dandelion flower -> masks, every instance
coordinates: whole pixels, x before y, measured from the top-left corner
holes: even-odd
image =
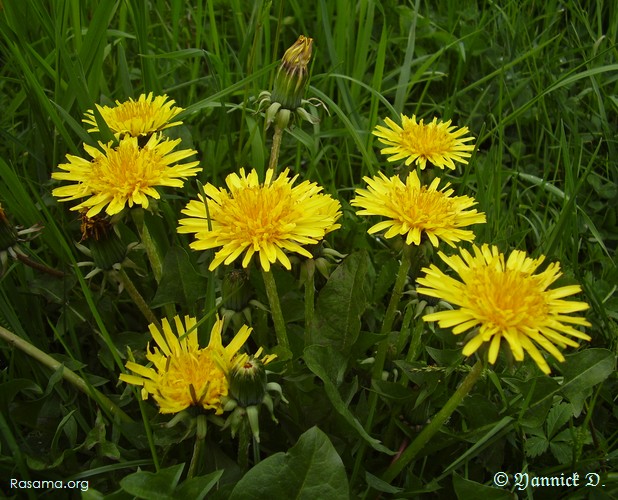
[[[255,169],[246,175],[244,169],[240,169],[240,175],[233,173],[226,178],[227,189],[207,184],[204,189],[207,199],[192,200],[182,212],[189,217],[180,220],[179,233],[196,233],[196,240],[190,244],[192,249],[203,250],[220,247],[208,269],[213,270],[222,263],[228,265],[244,253],[242,266],[247,267],[253,255],[258,253],[262,269],[269,272],[271,264],[280,261],[286,269],[291,269],[291,263],[284,250],[311,258],[312,254],[302,246],[319,243],[327,233],[341,226],[335,223],[341,215],[339,202],[321,192],[322,188],[308,181],[293,186],[298,176],[288,178],[288,168],[275,179],[273,170],[269,169],[266,174],[265,182],[260,184]]]
[[[410,118],[402,114],[402,126],[397,125],[394,121],[389,118],[384,119],[387,127],[377,126],[373,133],[386,147],[381,150],[382,154],[389,155],[388,161],[396,161],[405,159],[405,165],[409,165],[414,161],[423,170],[427,161],[440,168],[448,167],[455,170],[455,161],[466,164],[475,146],[466,142],[473,140],[473,136],[464,137],[469,131],[467,127],[458,128],[451,125],[451,120],[446,122],[438,121],[435,117],[431,123],[424,124],[422,119],[417,123],[415,114]]]
[[[239,352],[252,331],[245,324],[225,348],[222,343],[222,333],[223,321],[218,318],[212,330],[209,345],[205,348],[199,348],[195,318],[185,316],[184,322],[176,315],[174,322],[176,333],[166,319],[162,320],[162,333],[153,323],[148,326],[157,347],[149,348],[146,357],[153,365],[149,367],[143,366],[133,361],[127,361],[126,368],[135,374],[121,374],[119,378],[124,382],[142,387],[142,398],[146,399],[151,394],[159,406],[161,413],[167,414],[180,412],[190,406],[200,406],[207,410],[212,409],[218,414],[223,413],[223,402],[229,391],[228,375],[237,362],[238,356],[242,361],[247,357]],[[267,363],[274,359],[273,354],[263,357],[262,363]],[[257,355],[261,354],[261,348]]]
[[[561,275],[559,263],[552,263],[544,271],[534,274],[545,258],[532,259],[526,256],[525,252],[514,250],[507,259],[495,246],[484,245],[480,248],[473,245],[474,256],[465,250],[461,249],[461,256],[450,257],[438,252],[443,261],[460,276],[461,282],[446,275],[434,265],[423,269],[427,276],[417,279],[419,293],[442,299],[458,307],[457,309],[432,313],[422,317],[426,321],[437,321],[441,328],[453,328],[453,334],[459,334],[476,327],[472,337],[463,348],[463,355],[470,356],[485,342],[490,342],[488,359],[492,365],[496,361],[502,338],[506,339],[516,361],[524,360],[524,352],[528,353],[544,373],[550,374],[550,368],[540,351],[539,346],[560,361],[564,361],[564,357],[557,347],[578,347],[578,343],[564,335],[590,341],[589,336],[570,325],[591,326],[584,318],[568,314],[585,310],[590,306],[584,302],[561,300],[566,297],[580,292],[581,288],[577,285],[549,288]]]
[[[152,92],[147,95],[141,94],[137,101],[130,99],[124,102],[116,101],[116,107],[95,105],[101,116],[111,131],[116,134],[127,134],[134,137],[149,135],[167,128],[182,124],[181,120],[172,122],[175,116],[182,112],[182,108],[173,106],[176,101],[168,99],[167,95],[154,97]],[[93,125],[87,132],[98,132],[99,130],[93,110],[88,110],[85,114],[84,124]]]
[[[105,212],[109,215],[113,215],[121,211],[127,203],[130,208],[135,204],[147,208],[149,204],[149,197],[159,199],[160,195],[154,187],[161,186],[182,187],[185,179],[189,176],[194,176],[200,169],[197,161],[171,166],[173,164],[197,153],[193,150],[183,150],[172,152],[180,140],[162,140],[161,135],[152,135],[144,147],[140,149],[137,138],[128,136],[122,139],[117,147],[101,144],[103,151],[84,144],[85,151],[92,157],[91,161],[72,155],[67,155],[68,163],[58,165],[63,172],[52,173],[52,178],[76,183],[54,189],[51,193],[62,201],[68,201],[88,197],[88,199],[70,209],[79,210],[87,208],[87,216],[92,217],[97,214],[107,205]]]
[[[433,245],[437,246],[440,239],[453,247],[457,241],[470,241],[474,239],[474,232],[461,228],[474,224],[486,222],[485,215],[469,208],[477,204],[473,198],[466,196],[452,196],[453,190],[448,188],[448,182],[442,189],[438,190],[440,179],[436,178],[429,186],[422,186],[416,171],[411,171],[404,184],[399,176],[387,177],[380,172],[378,177],[363,177],[369,189],[356,189],[356,196],[350,204],[363,209],[356,212],[360,215],[378,215],[388,218],[370,227],[367,233],[371,234],[387,229],[384,238],[391,238],[397,235],[406,235],[406,244],[419,245],[423,234],[427,236]]]

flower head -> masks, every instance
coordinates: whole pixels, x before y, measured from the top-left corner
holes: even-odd
[[[179,121],[171,122],[184,109],[174,106],[175,100],[168,100],[167,95],[154,97],[152,92],[147,95],[141,94],[137,101],[130,99],[122,103],[116,100],[116,107],[95,105],[101,116],[111,131],[116,134],[127,134],[134,137],[148,135],[183,123]],[[93,110],[88,110],[85,114],[84,124],[93,125],[87,132],[95,132],[99,131]]]
[[[364,177],[369,189],[356,189],[356,197],[351,201],[352,205],[364,209],[357,211],[358,215],[380,215],[388,219],[371,226],[367,233],[372,234],[386,229],[385,238],[391,238],[397,235],[406,235],[406,244],[419,245],[423,234],[427,236],[433,245],[437,247],[439,238],[452,247],[458,241],[470,241],[474,239],[474,232],[460,228],[486,221],[483,213],[468,209],[476,204],[473,198],[466,196],[452,196],[453,190],[448,188],[449,184],[438,190],[440,179],[436,178],[429,186],[422,186],[416,172],[412,171],[408,176],[405,183],[396,175],[389,178],[380,172],[378,177]]]
[[[576,301],[561,300],[582,290],[579,285],[573,285],[550,289],[550,285],[561,276],[559,263],[552,263],[542,272],[534,274],[545,258],[532,259],[526,256],[525,252],[514,250],[507,259],[495,246],[484,245],[480,248],[473,245],[474,256],[462,248],[460,256],[449,257],[439,252],[440,257],[448,266],[459,274],[460,281],[446,275],[434,265],[423,269],[427,276],[418,279],[417,292],[444,300],[460,308],[452,310],[437,312],[423,316],[424,321],[437,321],[441,328],[453,328],[454,335],[478,327],[463,349],[464,356],[472,355],[484,342],[490,342],[488,359],[492,364],[496,361],[502,338],[506,340],[516,361],[524,360],[524,351],[528,353],[544,373],[550,373],[550,369],[537,344],[560,361],[564,361],[564,357],[556,347],[578,346],[577,342],[564,335],[590,341],[588,336],[570,325],[591,326],[584,318],[568,315],[589,308],[587,303]]]
[[[235,365],[239,351],[251,333],[251,328],[243,326],[228,345],[224,347],[222,343],[222,333],[223,321],[218,318],[211,332],[210,342],[206,348],[199,348],[195,318],[185,316],[184,323],[178,315],[174,319],[176,334],[166,318],[162,320],[162,332],[152,323],[149,328],[157,347],[149,348],[146,356],[153,366],[146,367],[129,360],[125,366],[135,374],[121,374],[119,380],[142,387],[142,398],[146,399],[150,393],[159,406],[161,413],[177,413],[191,406],[200,406],[205,409],[213,409],[218,414],[223,413],[223,404],[229,388],[228,374]]]
[[[410,118],[402,114],[402,126],[397,125],[392,119],[386,117],[385,122],[388,127],[377,126],[373,133],[386,147],[381,150],[382,154],[391,155],[388,159],[390,162],[405,159],[405,165],[409,165],[415,161],[420,168],[424,169],[427,161],[440,168],[447,167],[451,169],[455,169],[454,161],[466,163],[475,146],[466,142],[473,140],[473,137],[462,137],[469,132],[467,127],[458,128],[451,125],[451,120],[446,122],[438,121],[435,117],[431,123],[424,124],[422,119],[417,123],[415,114]]]
[[[124,137],[117,147],[101,144],[102,151],[84,144],[85,151],[92,157],[91,161],[72,155],[67,155],[68,163],[58,165],[63,172],[54,172],[51,177],[59,180],[72,181],[76,183],[54,189],[51,193],[62,201],[69,201],[86,197],[90,197],[70,210],[88,209],[87,216],[92,217],[97,214],[105,207],[105,212],[109,215],[113,215],[121,211],[127,203],[131,207],[135,204],[148,208],[149,202],[148,197],[161,198],[154,186],[182,187],[185,179],[189,176],[194,176],[200,170],[198,161],[169,166],[197,153],[193,150],[172,151],[181,140],[162,140],[161,135],[152,135],[145,146],[140,148],[136,137]]]
[[[317,244],[329,232],[340,227],[336,222],[341,215],[339,202],[321,192],[322,188],[306,180],[297,186],[293,186],[298,176],[288,178],[288,168],[276,178],[272,168],[267,171],[264,183],[260,184],[255,169],[246,175],[244,169],[240,169],[240,175],[233,173],[226,178],[227,189],[207,184],[204,189],[207,199],[192,200],[182,212],[189,217],[180,220],[179,233],[196,233],[196,240],[189,245],[197,251],[220,247],[208,269],[213,270],[222,263],[228,265],[244,252],[243,267],[247,267],[253,255],[257,253],[263,269],[269,272],[271,264],[280,261],[286,269],[291,269],[291,262],[283,250],[298,253],[311,259],[312,255],[303,245]]]

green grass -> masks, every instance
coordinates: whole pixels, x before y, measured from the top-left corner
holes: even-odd
[[[82,2],[75,0],[27,2],[3,1],[0,8],[0,202],[15,226],[43,225],[39,237],[19,245],[31,260],[66,273],[62,280],[9,258],[0,280],[0,326],[58,360],[119,406],[132,422],[113,417],[110,407],[85,394],[34,358],[0,339],[0,466],[3,491],[19,498],[24,492],[9,488],[8,479],[89,480],[90,493],[133,495],[167,485],[169,495],[209,493],[209,498],[252,498],[245,490],[254,486],[274,498],[278,493],[273,475],[306,472],[308,484],[333,469],[333,496],[400,498],[477,498],[481,493],[506,499],[515,486],[492,489],[494,472],[527,472],[539,476],[598,473],[606,487],[548,488],[524,492],[531,498],[610,498],[618,489],[615,472],[618,446],[615,358],[618,348],[617,243],[618,159],[618,6],[613,2],[514,1],[493,3],[361,1],[275,2],[154,1]],[[349,256],[330,276],[354,276],[353,301],[332,304],[331,281],[316,274],[316,314],[324,324],[339,324],[345,304],[358,316],[345,324],[345,342],[331,337],[334,328],[312,332],[332,348],[304,345],[304,298],[297,264],[291,273],[276,268],[275,275],[295,359],[290,365],[275,362],[269,380],[281,383],[288,404],[276,400],[277,425],[261,410],[262,446],[243,471],[237,439],[211,422],[194,479],[186,480],[196,431],[187,421],[168,428],[152,400],[143,402],[118,379],[129,347],[141,357],[147,341],[147,323],[127,293],[111,279],[83,278],[91,270],[76,263],[91,260],[75,247],[80,237],[77,215],[50,195],[57,183],[50,177],[67,154],[83,155],[83,143],[94,145],[106,135],[88,134],[81,120],[88,109],[149,92],[166,93],[183,108],[183,125],[168,132],[197,150],[203,169],[196,179],[222,186],[226,175],[243,167],[266,171],[273,130],[265,131],[256,98],[260,91],[271,89],[279,58],[301,33],[315,39],[308,98],[319,98],[329,109],[317,108],[320,124],[300,123],[284,133],[279,165],[320,184],[343,204],[342,228],[327,238],[331,247]],[[380,479],[393,458],[383,451],[404,448],[452,396],[475,360],[462,360],[460,337],[423,323],[413,283],[420,267],[439,262],[435,251],[425,248],[413,265],[394,323],[393,349],[385,357],[389,380],[382,381],[363,360],[374,356],[385,339],[379,333],[401,258],[395,246],[366,234],[369,224],[355,214],[349,202],[364,176],[397,172],[370,131],[387,116],[397,121],[400,113],[430,119],[435,116],[469,128],[478,146],[469,164],[439,174],[453,184],[456,193],[475,197],[488,222],[475,228],[477,243],[497,244],[504,253],[516,248],[561,264],[564,274],[558,285],[581,283],[592,342],[566,351],[566,364],[552,363],[552,377],[544,376],[529,359],[519,365],[505,354],[481,379],[411,465],[388,484]],[[205,257],[188,249],[189,239],[175,232],[181,208],[198,193],[198,183],[190,179],[183,190],[164,190],[157,215],[146,214],[145,224],[164,263],[163,277],[155,275],[143,248],[129,254],[139,269],[127,271],[158,317],[189,314],[205,319],[199,335],[208,337],[222,272],[208,273]],[[249,308],[256,345],[273,346],[275,339],[260,273],[253,269],[250,282],[256,299]],[[139,241],[141,228],[128,219],[122,241]],[[179,268],[189,295],[178,292],[171,284]]]

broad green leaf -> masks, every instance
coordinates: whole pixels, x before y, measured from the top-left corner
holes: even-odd
[[[396,279],[397,273],[399,269],[399,264],[395,258],[387,261],[381,268],[374,285],[372,301],[376,302],[380,301],[388,291],[392,289]]]
[[[416,397],[417,393],[409,388],[403,386],[399,383],[379,380],[372,380],[372,387],[379,395],[388,400],[395,401],[402,403]]]
[[[503,379],[505,382],[512,383],[522,395],[524,404],[527,404],[519,420],[522,425],[529,427],[535,427],[542,426],[545,422],[549,411],[552,406],[554,396],[560,389],[560,385],[552,378],[545,376],[539,376],[526,381],[517,379],[515,380]]]
[[[471,457],[475,457],[481,453],[486,448],[490,446],[497,441],[512,428],[513,417],[505,416],[501,420],[486,426],[487,431],[476,439],[474,445],[461,455],[445,469],[445,471],[443,475],[449,473],[461,464],[467,462]]]
[[[588,395],[588,390],[594,386],[602,382],[615,372],[616,366],[616,357],[610,350],[595,348],[589,348],[576,353],[565,356],[566,360],[562,367],[562,371],[564,378],[561,391],[568,400],[573,404],[574,409],[574,416],[578,416],[583,406],[583,401]]]
[[[367,252],[363,250],[350,255],[337,267],[318,296],[315,313],[314,320],[311,326],[313,342],[320,345],[328,345],[343,353],[349,353],[352,346],[358,337],[361,325],[360,318],[365,309],[367,301],[367,289],[365,279],[369,263],[369,258]]]
[[[540,455],[546,451],[549,445],[549,443],[544,436],[531,436],[526,439],[524,445],[526,456],[531,457],[535,457]]]
[[[461,349],[439,349],[427,346],[425,348],[428,354],[436,361],[439,366],[450,367],[454,367],[461,363],[464,357],[461,353]]]
[[[163,273],[156,294],[151,303],[151,307],[158,307],[170,303],[180,304],[184,306],[189,306],[205,295],[207,282],[206,278],[197,273],[190,260],[188,253],[182,248],[174,246],[170,248],[165,258],[163,266]]]
[[[551,441],[549,445],[552,454],[560,464],[567,464],[573,460],[573,454],[574,448],[572,443],[560,442],[555,442]]]
[[[42,471],[51,469],[55,469],[63,463],[66,453],[71,451],[68,450],[64,450],[60,455],[56,456],[44,456],[34,457],[26,454],[26,462],[29,468],[35,471]]]
[[[373,489],[380,492],[396,494],[402,492],[403,488],[396,487],[372,474],[368,472],[365,472],[365,479],[368,485]]]
[[[556,434],[569,420],[573,414],[573,409],[572,405],[565,403],[560,403],[552,408],[549,413],[547,419],[547,437],[551,440]]]
[[[10,403],[14,401],[15,396],[19,393],[29,394],[39,396],[43,394],[43,390],[32,380],[24,378],[9,379],[7,382],[0,384],[0,406],[3,410]]]
[[[184,464],[179,464],[168,468],[160,470],[156,473],[145,471],[138,471],[123,478],[120,482],[121,487],[127,492],[136,497],[142,499],[150,499],[155,498],[163,500],[179,498],[175,494],[175,489],[184,468]]]
[[[484,500],[511,500],[516,497],[512,493],[505,489],[501,489],[485,485],[462,477],[456,473],[453,473],[453,486],[458,500],[476,500],[480,498]]]
[[[348,481],[343,463],[326,434],[315,426],[301,435],[297,443],[285,453],[277,453],[267,458],[248,471],[235,487],[230,496],[230,500],[281,499],[349,499]]]
[[[218,482],[224,471],[220,470],[203,476],[194,477],[183,482],[176,490],[177,498],[183,498],[195,500],[200,500],[206,497],[206,496]]]
[[[337,367],[345,366],[345,359],[341,353],[327,346],[320,346],[314,345],[306,348],[303,357],[308,368],[321,379],[324,385],[324,389],[334,408],[360,435],[364,439],[375,449],[384,453],[393,454],[390,450],[381,444],[379,440],[372,438],[365,430],[361,424],[344,403],[334,381],[339,378],[338,374],[344,374]],[[337,376],[333,379],[333,375]]]
[[[420,392],[414,406],[416,408],[428,398],[440,389],[440,384],[445,374],[441,371],[432,370],[433,367],[427,366],[419,362],[410,363],[402,360],[397,360],[394,364],[401,369],[404,376],[414,384],[420,387]]]

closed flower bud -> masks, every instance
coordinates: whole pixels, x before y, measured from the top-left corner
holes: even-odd
[[[264,366],[260,360],[252,356],[242,356],[232,369],[229,375],[229,391],[231,395],[238,403],[242,407],[247,407],[261,404],[266,392],[267,377]]]
[[[87,240],[90,251],[96,267],[105,271],[111,270],[117,268],[125,259],[127,255],[127,247],[120,239],[114,230],[109,220],[99,216],[89,217],[83,212],[81,225],[82,241]]]
[[[246,307],[252,295],[252,291],[249,282],[249,277],[246,270],[234,269],[226,273],[222,285],[222,292],[223,306],[227,309],[234,311],[240,311]]]
[[[271,102],[277,102],[281,103],[282,107],[290,110],[294,110],[300,106],[304,95],[305,89],[308,79],[308,71],[307,66],[311,59],[313,39],[301,35],[295,43],[285,53],[282,59],[277,73],[271,98]]]

